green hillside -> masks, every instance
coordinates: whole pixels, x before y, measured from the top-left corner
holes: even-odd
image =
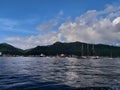
[[[21,49],[15,47],[6,43],[2,43],[1,45],[0,43],[0,52],[2,52],[2,54],[13,55],[22,55],[24,51]]]
[[[53,56],[58,55],[63,53],[64,54],[67,56],[75,55],[80,56],[82,55],[87,56],[87,55],[91,56],[95,55],[100,56],[105,56],[120,57],[120,47],[106,45],[100,44],[92,45],[94,44],[88,44],[79,42],[65,43],[57,42],[52,45],[44,46],[37,46],[37,47],[25,50],[20,49],[6,43],[4,43],[0,44],[0,52],[2,52],[2,54],[13,55],[26,55],[24,56],[33,55],[40,55],[41,53],[46,55],[47,56]],[[94,45],[94,49],[93,51],[93,47]]]
[[[105,56],[109,56],[113,55],[111,56],[116,57],[120,56],[120,47],[106,45],[100,44],[94,45],[94,52],[93,49],[93,44],[88,44],[79,42],[67,43],[55,42],[57,43],[52,44],[54,45],[44,46],[38,46],[34,48],[31,49],[24,54],[27,55],[40,55],[42,53],[46,55],[58,55],[62,53],[66,55],[74,55],[81,56],[83,52],[83,55],[88,55],[93,56],[91,55]],[[82,48],[83,45],[83,50]]]

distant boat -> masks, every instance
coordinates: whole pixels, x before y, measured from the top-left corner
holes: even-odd
[[[82,43],[81,50],[81,57],[82,59],[86,59],[87,57],[88,56],[84,56],[84,47]]]
[[[60,57],[63,58],[66,56],[64,54],[60,54]]]
[[[109,59],[113,59],[112,53],[111,52],[110,57],[107,58]]]
[[[2,56],[2,52],[0,52],[0,56]]]
[[[92,51],[93,55],[91,57],[89,54],[89,45],[87,43],[87,56],[84,56],[84,47],[82,43],[81,50],[81,58],[84,59],[100,59],[98,58],[100,57],[95,55],[94,43],[92,46]]]
[[[90,57],[93,59],[99,59],[100,57],[96,55],[95,48],[94,47],[94,43],[92,46],[92,51],[93,55]]]
[[[101,57],[97,56],[90,56],[87,58],[94,59],[99,59]]]
[[[40,56],[41,57],[45,57],[45,55],[41,53]]]
[[[87,56],[81,56],[82,59],[87,59]]]

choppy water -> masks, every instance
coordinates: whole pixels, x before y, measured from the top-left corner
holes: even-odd
[[[68,58],[42,57],[0,57],[0,90],[4,90],[4,89],[8,90],[12,89],[13,90],[28,90],[32,89],[37,90],[35,89],[42,90],[50,90],[48,89],[55,90],[75,90],[79,88],[89,87],[111,87],[107,90],[111,90],[111,89],[115,90],[119,90],[120,88],[120,58],[108,59],[107,58],[101,59],[86,59]],[[104,89],[101,90],[105,90],[105,88]],[[90,89],[93,90],[95,89]]]

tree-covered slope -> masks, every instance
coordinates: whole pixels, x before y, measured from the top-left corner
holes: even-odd
[[[100,44],[94,45],[94,52],[93,49],[93,44],[88,44],[79,42],[67,43],[55,42],[57,43],[52,44],[54,45],[44,46],[38,46],[34,48],[33,48],[26,52],[26,55],[40,55],[42,53],[46,55],[57,55],[62,53],[66,55],[74,55],[81,56],[83,52],[83,55],[91,55],[106,56],[111,56],[111,55],[116,57],[119,56],[120,56],[120,47],[106,45]]]
[[[41,53],[43,54],[52,56],[62,54],[62,53],[69,56],[70,55],[75,55],[79,56],[83,55],[87,56],[85,55],[93,56],[91,55],[106,56],[120,57],[120,47],[106,45],[100,44],[92,45],[94,44],[88,44],[79,42],[65,43],[57,42],[52,45],[44,46],[37,46],[37,47],[25,50],[20,49],[6,43],[4,43],[0,44],[0,52],[2,52],[2,54],[18,55],[40,55]],[[93,49],[93,45],[94,47],[94,52]]]
[[[2,43],[1,45],[0,43],[0,52],[2,52],[2,54],[6,54],[15,55],[22,55],[24,51],[21,49],[15,47],[6,43]]]

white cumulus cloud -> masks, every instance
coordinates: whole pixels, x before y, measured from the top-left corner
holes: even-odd
[[[32,36],[24,38],[16,37],[9,37],[5,39],[7,41],[11,43],[16,42],[17,44],[15,46],[23,48],[23,49],[30,48],[34,47],[38,45],[49,45],[55,43],[56,41],[60,41],[61,40],[61,36],[60,32],[59,34],[55,32],[52,32],[47,34],[41,35]]]
[[[113,21],[113,25],[119,24],[120,22],[120,17],[118,17],[114,20]]]
[[[60,32],[64,38],[65,38],[67,42],[78,41],[80,41],[88,43],[102,43],[107,44],[120,43],[120,37],[119,39],[120,33],[120,26],[119,21],[120,23],[120,18],[118,17],[120,12],[120,7],[108,6],[103,10],[102,11],[90,10],[88,11],[82,15],[81,14],[78,18],[77,16],[74,21],[70,20],[63,23],[62,24],[59,28]],[[114,11],[115,15],[114,16],[114,13],[112,17],[111,12],[112,14]],[[115,16],[116,14],[116,18]]]
[[[52,27],[57,25],[57,21],[55,20],[51,20],[38,26],[37,29],[43,31],[47,31],[51,29]]]
[[[14,42],[20,43],[21,47],[26,48],[31,47],[38,45],[46,45],[51,44],[57,41],[73,42],[76,41],[84,42],[89,43],[95,43],[112,44],[116,45],[115,44],[119,45],[120,43],[120,37],[119,39],[120,33],[120,6],[117,6],[107,5],[105,9],[103,10],[98,11],[96,10],[90,10],[79,16],[78,16],[73,20],[72,21],[69,17],[69,21],[67,18],[66,21],[61,23],[57,30],[51,30],[50,31],[43,34],[39,33],[35,36],[31,36],[23,38],[17,37],[10,37],[6,38],[6,41],[11,42],[11,43]],[[51,20],[47,22],[38,26],[39,31],[40,30],[43,30],[43,32],[49,29],[50,28],[52,29],[52,25],[53,26],[57,25],[58,21],[58,20]],[[60,13],[62,14],[63,12],[61,11]],[[63,39],[64,37],[64,41]],[[26,47],[25,46],[26,44]]]

